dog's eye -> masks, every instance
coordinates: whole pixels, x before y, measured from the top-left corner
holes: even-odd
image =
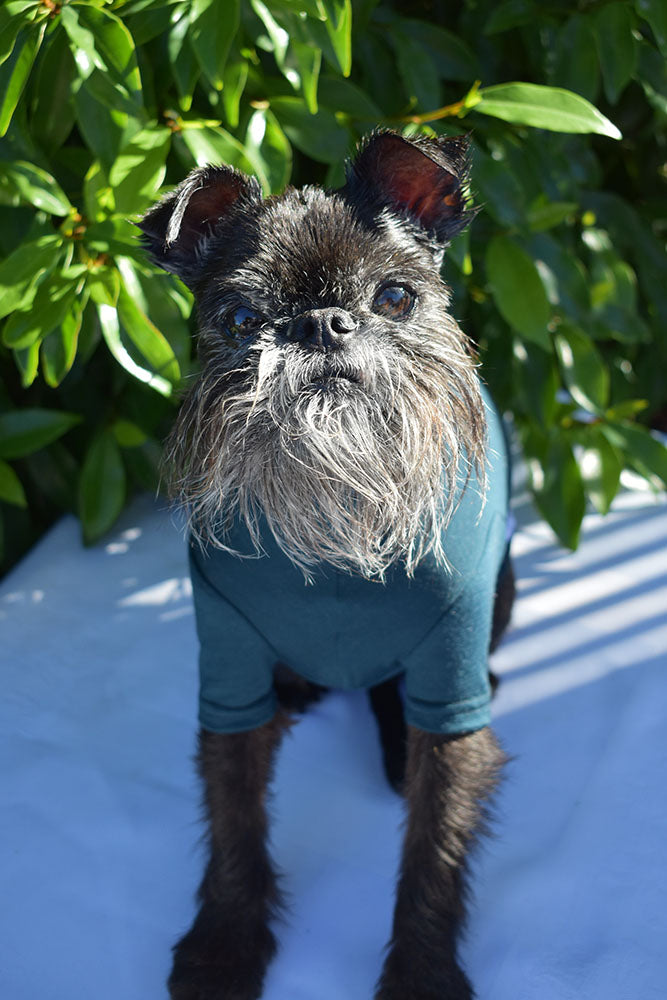
[[[408,289],[400,285],[390,285],[382,288],[375,296],[372,307],[375,312],[393,319],[401,319],[407,316],[414,306],[415,296]]]
[[[224,332],[237,341],[249,336],[257,330],[262,321],[262,317],[257,313],[245,306],[238,306],[227,313],[223,322]]]

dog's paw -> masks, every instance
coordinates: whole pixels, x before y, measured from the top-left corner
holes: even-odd
[[[374,1000],[474,1000],[475,994],[467,977],[458,966],[452,965],[436,971],[437,963],[430,964],[426,979],[422,980],[418,972],[418,962],[412,963],[406,962],[402,971],[386,968],[378,985]]]
[[[474,1000],[475,995],[467,982],[462,982],[458,984],[449,983],[443,986],[442,990],[438,988],[434,991],[431,987],[421,990],[418,984],[409,982],[404,984],[398,983],[381,987],[380,991],[375,996],[375,1000]]]
[[[275,938],[269,928],[263,927],[253,930],[238,927],[231,933],[216,929],[211,923],[197,921],[193,927],[175,947],[172,971],[168,981],[170,1000],[260,1000],[266,968],[276,949]]]

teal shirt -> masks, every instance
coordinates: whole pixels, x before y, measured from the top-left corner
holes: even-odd
[[[507,548],[506,532],[508,499],[507,453],[501,422],[493,406],[487,400],[489,488],[484,506],[473,475],[447,528],[444,545],[450,567],[442,568],[426,556],[410,580],[400,564],[391,569],[384,584],[324,566],[311,585],[279,548],[268,530],[263,537],[264,556],[243,559],[218,549],[190,545],[190,561],[200,654],[200,724],[213,732],[243,732],[271,720],[276,708],[272,667],[279,661],[313,682],[336,689],[366,688],[404,673],[406,722],[437,734],[476,730],[490,722],[490,693],[488,677],[488,650],[497,577]],[[237,524],[227,543],[239,552],[253,551],[245,526]]]

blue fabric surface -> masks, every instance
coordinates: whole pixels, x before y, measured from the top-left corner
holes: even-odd
[[[488,679],[488,649],[496,581],[505,553],[508,497],[507,456],[501,420],[487,399],[489,488],[483,505],[476,477],[471,476],[445,534],[444,544],[449,566],[443,568],[427,557],[409,580],[400,564],[391,571],[383,583],[326,568],[308,585],[268,532],[263,536],[264,556],[244,559],[219,549],[190,546],[190,564],[200,646],[200,722],[204,728],[219,732],[245,731],[268,721],[274,713],[273,667],[281,661],[306,678],[329,688],[348,689],[368,687],[404,672],[407,723],[432,732],[451,733],[475,730],[490,722],[490,695]],[[238,524],[226,542],[233,550],[248,553],[253,550],[245,526]]]

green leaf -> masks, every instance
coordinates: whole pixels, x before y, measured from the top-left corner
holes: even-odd
[[[45,447],[62,436],[74,426],[81,422],[81,417],[68,412],[36,408],[19,410],[0,414],[0,459],[14,459],[26,456]]]
[[[497,159],[475,147],[474,156],[474,187],[479,193],[485,212],[489,213],[496,222],[508,227],[521,226],[524,221],[526,206],[525,194],[516,176],[508,167],[506,161]]]
[[[613,422],[621,421],[634,416],[641,412],[645,411],[649,405],[648,400],[644,399],[629,399],[616,404],[605,411],[605,417],[608,421]]]
[[[582,329],[570,323],[562,322],[555,337],[554,341],[565,384],[574,400],[586,410],[598,413],[604,410],[608,403],[609,395],[609,371],[595,345]]]
[[[341,111],[353,118],[359,120],[366,120],[375,123],[381,120],[383,116],[381,110],[368,94],[357,85],[340,77],[324,76],[319,79],[319,103],[324,107],[334,112]]]
[[[584,324],[589,321],[590,297],[589,289],[590,278],[581,260],[565,245],[549,234],[543,232],[530,237],[525,245],[533,260],[540,263],[542,273],[548,268],[552,282],[555,286],[555,297],[551,300],[566,315]]]
[[[492,239],[486,252],[486,271],[495,303],[504,319],[515,329],[525,337],[548,349],[550,344],[547,328],[551,312],[544,286],[534,263],[525,251],[508,237],[499,236]]]
[[[122,341],[120,333],[120,327],[117,310],[109,304],[97,302],[96,307],[101,330],[105,341],[111,353],[118,363],[131,375],[138,380],[148,385],[164,396],[170,396],[172,392],[172,386],[167,380],[156,375],[151,371],[140,365],[134,360]]]
[[[210,127],[197,127],[198,122],[184,122],[182,131],[176,137],[185,144],[197,166],[224,163],[248,173],[253,173],[253,167],[242,144],[230,133],[218,126]]]
[[[595,100],[599,86],[599,65],[596,48],[595,35],[590,16],[575,14],[563,26],[558,34],[555,50],[555,58],[550,77],[554,84],[579,94],[591,102]]]
[[[60,259],[63,240],[58,234],[40,237],[21,245],[0,264],[0,317],[6,316],[13,311],[27,307],[32,301],[41,280],[56,267]]]
[[[441,103],[441,90],[435,62],[425,50],[420,42],[395,29],[390,36],[394,45],[398,67],[408,100],[413,108],[423,111],[431,110],[439,107]]]
[[[430,56],[441,78],[448,81],[454,80],[468,83],[481,75],[480,64],[475,54],[462,37],[432,23],[408,18],[400,18],[397,22],[402,31],[422,47],[424,52]],[[394,27],[393,21],[387,28],[388,33],[393,33]]]
[[[484,27],[484,34],[489,36],[503,32],[519,26],[530,24],[536,17],[537,13],[535,5],[531,0],[505,0],[494,8]]]
[[[621,93],[634,75],[637,62],[637,45],[633,34],[634,20],[629,5],[625,3],[616,2],[606,4],[596,10],[593,16],[598,55],[600,63],[605,94],[610,103],[616,103]]]
[[[0,162],[0,185],[8,185],[15,190],[21,200],[55,216],[66,216],[75,210],[53,176],[41,168],[33,164],[21,161],[15,161],[11,163]]]
[[[142,87],[133,38],[124,23],[117,17],[106,9],[97,8],[89,4],[74,6],[70,4],[62,8],[60,18],[67,33],[79,76],[93,91],[95,98],[112,108],[120,108],[130,114],[137,113],[143,108]]]
[[[5,3],[4,7],[0,9],[0,65],[6,61],[12,53],[17,37],[20,32],[26,25],[26,19],[16,15],[22,13],[19,11],[11,12],[7,9],[12,4]]]
[[[38,341],[23,349],[15,349],[13,353],[15,363],[21,375],[21,384],[23,388],[27,388],[31,386],[37,376],[39,365],[40,344]]]
[[[346,129],[339,124],[334,114],[321,107],[317,115],[310,114],[304,101],[296,97],[276,97],[271,102],[271,108],[289,139],[297,148],[319,162],[330,163],[338,163],[346,156],[350,142],[350,136]]]
[[[127,339],[133,343],[157,375],[175,385],[180,381],[180,370],[172,348],[164,336],[139,307],[131,293],[131,273],[127,267],[123,267],[123,262],[118,260],[122,278],[117,306],[120,322]]]
[[[10,465],[0,459],[0,500],[22,508],[27,507],[27,502],[22,485],[18,477]]]
[[[41,344],[41,359],[43,376],[48,385],[55,388],[60,384],[71,369],[76,357],[79,332],[81,328],[84,303],[80,298],[72,303],[70,310],[60,323],[60,327],[48,335]]]
[[[526,83],[513,82],[484,88],[478,91],[479,103],[474,105],[474,111],[510,122],[559,132],[578,133],[595,133],[618,139],[622,137],[620,131],[592,105],[582,97],[567,90]]]
[[[0,137],[5,135],[27,81],[44,36],[47,24],[43,23],[38,27],[23,28],[18,34],[12,52],[0,68]]]
[[[259,177],[266,195],[280,193],[289,181],[292,164],[292,151],[289,143],[272,111],[259,109],[253,113],[248,124],[245,147],[248,156],[251,160]]]
[[[181,371],[187,371],[191,356],[192,340],[188,319],[192,310],[192,297],[185,287],[175,283],[172,276],[151,270],[145,270],[128,258],[118,257],[117,263],[125,277],[126,286],[135,303],[166,337],[176,357]]]
[[[137,214],[147,208],[156,198],[166,172],[166,159],[171,145],[171,132],[168,128],[157,125],[151,125],[134,134],[131,138],[121,149],[108,174],[108,181],[113,190],[116,211],[123,214]]]
[[[301,88],[307,107],[311,114],[317,113],[318,107],[318,99],[317,94],[322,55],[321,50],[311,44],[293,40],[290,49],[296,63],[298,74],[301,84]]]
[[[87,86],[82,86],[75,92],[74,101],[77,123],[87,146],[100,161],[105,171],[109,171],[127,137],[128,129],[131,129],[130,120],[124,112],[111,109],[98,101]],[[137,131],[140,126],[137,122]]]
[[[80,266],[67,271],[55,274],[40,285],[28,309],[15,312],[6,323],[3,333],[3,341],[6,346],[19,349],[28,347],[35,342],[43,338],[62,323],[83,286],[84,267]]]
[[[115,421],[112,427],[112,431],[119,445],[124,448],[133,448],[138,447],[144,444],[148,437],[144,431],[131,421],[122,418]]]
[[[560,387],[560,379],[553,353],[527,340],[520,340],[516,336],[513,340],[513,404],[518,411],[526,413],[533,424],[543,428],[551,427],[555,420],[558,407],[557,394]]]
[[[183,110],[189,111],[191,106],[195,87],[201,71],[189,38],[190,19],[188,6],[183,5],[184,11],[180,19],[175,22],[167,38],[167,52],[172,72]]]
[[[104,431],[96,437],[87,452],[82,469],[79,487],[79,513],[81,518],[85,542],[89,544],[97,540],[113,525],[124,505],[126,493],[126,476],[119,448],[113,433],[109,431]]]
[[[667,57],[667,10],[663,0],[636,0],[635,7],[641,15],[650,25],[652,29],[659,48],[663,56]]]
[[[46,51],[41,53],[34,89],[34,104],[31,116],[31,130],[41,148],[51,152],[61,147],[70,134],[75,120],[75,115],[72,92],[77,73],[66,35],[62,30],[53,33]]]
[[[581,525],[585,511],[585,496],[581,472],[570,445],[560,437],[554,435],[549,440],[540,463],[533,457],[527,465],[536,504],[542,515],[548,522],[563,545],[573,549],[577,548]]]
[[[321,4],[326,16],[325,25],[340,71],[345,78],[350,75],[352,60],[351,34],[352,30],[352,11],[351,0],[321,0]]]
[[[192,46],[202,71],[218,91],[224,87],[223,72],[232,41],[238,31],[240,20],[240,0],[227,0],[222,4],[215,0],[193,0],[190,6],[190,26],[189,35]]]
[[[579,206],[574,202],[550,202],[545,195],[541,195],[531,203],[526,214],[526,221],[531,231],[536,232],[543,231],[555,227],[574,215]]]
[[[601,427],[611,444],[623,452],[626,462],[643,476],[650,483],[658,488],[667,487],[667,447],[645,428],[633,423],[611,422]]]
[[[231,128],[237,128],[239,122],[240,100],[248,78],[248,62],[242,58],[227,63],[224,70],[223,79],[222,101],[227,122]]]
[[[622,467],[622,462],[617,450],[598,427],[589,426],[583,429],[581,436],[582,449],[578,459],[586,492],[598,512],[604,515],[609,511],[612,502],[618,492]]]

